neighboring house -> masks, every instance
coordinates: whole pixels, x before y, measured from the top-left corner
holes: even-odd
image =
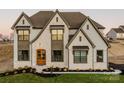
[[[91,19],[88,17],[79,12],[59,12],[57,9],[55,12],[51,11],[41,11],[29,17],[29,16],[24,13],[22,13],[13,25],[12,28],[14,31],[14,68],[29,66],[36,68],[38,72],[42,71],[42,69],[50,67],[58,67],[63,68],[61,67],[66,67],[73,70],[78,69],[84,70],[89,69],[108,69],[108,49],[110,46],[103,36],[99,30],[104,29],[104,27]]]
[[[111,40],[124,39],[124,26],[119,26],[119,28],[112,28],[106,35],[106,37],[110,40]]]

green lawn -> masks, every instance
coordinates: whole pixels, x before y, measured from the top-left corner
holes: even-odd
[[[115,82],[119,83],[124,82],[124,75],[107,75],[91,74],[69,74],[61,75],[54,77],[43,77],[32,74],[28,74],[26,73],[24,74],[20,74],[8,76],[0,77],[0,82],[2,83],[6,82],[4,83],[84,83],[82,82],[86,83],[84,82],[89,83],[110,83],[108,82],[113,83],[111,82],[115,83],[113,82],[117,83]]]

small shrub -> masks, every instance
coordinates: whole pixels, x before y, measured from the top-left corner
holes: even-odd
[[[24,69],[28,69],[29,67],[28,66],[24,66]]]
[[[50,68],[50,72],[53,72],[54,70],[53,66],[51,67]]]
[[[19,66],[18,70],[22,70],[24,68],[20,67]]]
[[[110,68],[110,70],[115,70],[112,68]]]
[[[92,70],[90,67],[89,71],[91,72]]]
[[[60,73],[62,70],[62,68],[59,68]]]
[[[9,72],[7,72],[6,71],[5,76],[8,76],[9,74]]]
[[[56,66],[55,71],[59,71],[59,67],[57,67]]]
[[[50,70],[47,68],[44,70],[47,72]]]
[[[94,70],[97,72],[98,72],[102,71],[99,69]]]
[[[14,71],[14,75],[19,73],[18,72],[18,71]]]
[[[34,68],[32,68],[32,73],[36,73],[36,69]]]
[[[25,68],[23,71],[22,69],[22,73],[26,73],[26,72]]]
[[[68,68],[64,67],[63,71],[66,72],[68,71]]]
[[[78,72],[81,70],[78,68],[75,70]]]

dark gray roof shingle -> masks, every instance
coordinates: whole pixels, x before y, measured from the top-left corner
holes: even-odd
[[[117,33],[124,33],[124,31],[120,28],[111,28]]]
[[[77,28],[75,29],[79,28],[86,18],[87,17],[83,14],[79,12],[60,12],[60,13],[68,23],[71,29],[72,28]],[[52,11],[39,11],[39,12],[31,16],[30,19],[34,27],[39,28],[43,28],[47,23],[52,16],[53,15],[56,13]],[[93,20],[92,20],[95,25],[98,29],[104,29],[105,27],[99,24]]]
[[[43,28],[49,20],[54,13],[53,11],[39,11],[39,12],[31,16],[30,18],[34,27],[41,28]]]
[[[124,25],[120,25],[120,27],[124,29]]]

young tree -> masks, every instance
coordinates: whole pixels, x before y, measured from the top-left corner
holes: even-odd
[[[8,42],[9,40],[9,36],[7,35],[3,35],[2,40],[3,38],[3,42]]]

